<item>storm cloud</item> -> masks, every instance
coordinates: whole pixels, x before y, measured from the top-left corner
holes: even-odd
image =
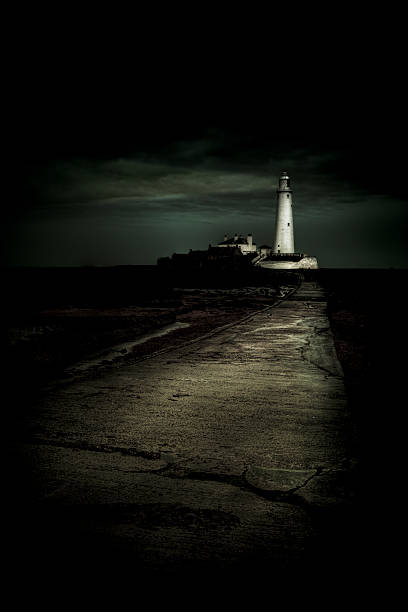
[[[318,257],[320,265],[344,267],[365,266],[381,267],[406,265],[403,231],[407,216],[406,202],[379,180],[364,181],[364,163],[361,174],[349,171],[354,161],[342,147],[312,145],[269,140],[250,141],[241,134],[231,136],[222,130],[212,129],[202,138],[173,140],[160,146],[139,149],[126,155],[97,157],[75,156],[52,160],[29,167],[25,174],[20,200],[22,215],[17,207],[9,222],[8,263],[20,265],[83,265],[154,264],[159,257],[195,249],[204,249],[222,239],[224,233],[252,233],[257,244],[271,244],[273,239],[276,191],[279,175],[283,169],[290,173],[294,194],[295,248]]]

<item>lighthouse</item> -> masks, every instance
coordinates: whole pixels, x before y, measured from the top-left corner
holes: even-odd
[[[287,172],[283,171],[279,179],[279,183],[277,191],[277,198],[274,245],[273,248],[266,246],[260,247],[260,254],[254,261],[254,265],[269,269],[285,269],[289,270],[304,269],[318,269],[318,262],[316,257],[310,256],[303,252],[295,252],[293,219],[292,208],[292,190],[290,186],[290,179]]]
[[[279,186],[277,190],[277,203],[275,229],[275,237],[273,253],[292,254],[295,252],[294,245],[294,234],[292,208],[292,190],[290,187],[290,179],[286,171],[282,171],[279,181]]]

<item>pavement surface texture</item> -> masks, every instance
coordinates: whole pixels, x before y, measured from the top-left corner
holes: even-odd
[[[348,409],[341,366],[338,362],[328,321],[325,293],[315,281],[305,281],[281,302],[238,323],[183,346],[95,376],[53,385],[26,416],[17,452],[29,478],[24,529],[20,530],[20,548],[24,547],[25,564],[31,564],[41,549],[48,559],[48,565],[118,567],[122,564],[146,577],[212,576],[239,579],[252,575],[267,577],[298,573],[338,572],[355,557],[358,485],[355,428]]]

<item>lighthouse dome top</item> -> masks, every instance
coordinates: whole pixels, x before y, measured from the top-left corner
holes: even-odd
[[[281,174],[281,178],[289,178],[289,176],[287,172],[286,171],[282,171]]]

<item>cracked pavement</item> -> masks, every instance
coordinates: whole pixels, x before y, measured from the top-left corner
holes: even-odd
[[[192,343],[88,378],[50,387],[47,394],[37,402],[26,422],[19,450],[30,470],[31,504],[37,509],[35,529],[43,546],[45,539],[52,553],[62,559],[72,553],[126,559],[145,571],[174,573],[179,569],[210,568],[214,570],[260,567],[277,570],[308,565],[321,567],[349,529],[349,513],[355,498],[355,430],[345,398],[342,370],[338,362],[327,317],[325,295],[318,284],[304,280],[297,290],[279,304]]]

